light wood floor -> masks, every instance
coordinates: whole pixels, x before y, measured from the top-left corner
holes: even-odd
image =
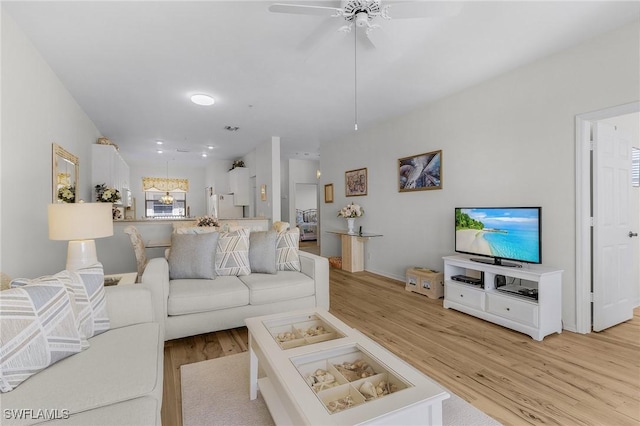
[[[640,310],[636,310],[634,319],[603,332],[584,335],[567,332],[546,337],[541,343],[527,336],[442,307],[442,301],[405,291],[403,283],[365,272],[355,274],[333,269],[330,273],[331,312],[349,325],[358,329],[473,405],[506,425],[640,425]],[[165,372],[162,416],[164,425],[181,425],[180,365],[247,351],[247,329],[240,328],[166,342],[165,350]]]

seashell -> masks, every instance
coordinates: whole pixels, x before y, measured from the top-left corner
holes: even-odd
[[[376,388],[371,382],[367,381],[366,381],[360,386],[359,390],[362,395],[368,400],[373,398],[377,398],[378,396],[376,389]]]

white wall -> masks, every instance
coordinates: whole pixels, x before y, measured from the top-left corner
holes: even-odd
[[[460,92],[406,115],[360,130],[351,137],[321,145],[321,185],[334,183],[335,204],[320,204],[325,227],[345,228],[344,221],[334,216],[336,210],[352,201],[362,205],[367,212],[357,223],[365,231],[383,233],[383,237],[369,240],[365,245],[365,269],[402,280],[407,267],[423,265],[442,270],[442,256],[453,253],[454,206],[543,206],[543,263],[547,266],[563,269],[563,320],[565,328],[575,330],[575,174],[574,115],[639,100],[640,85],[638,22],[613,32]],[[398,158],[426,152],[443,149],[443,190],[398,193]],[[344,194],[344,171],[368,167],[368,196],[346,198]],[[339,255],[339,238],[324,237],[321,244],[323,256]]]
[[[232,161],[224,160],[211,160],[207,162],[205,173],[205,187],[213,187],[213,192],[219,194],[225,194],[229,192],[229,180],[228,173],[232,165]]]
[[[52,143],[57,143],[79,158],[80,171],[78,195],[85,200],[92,199],[91,184],[91,146],[101,135],[95,126],[82,110],[35,48],[7,13],[3,9],[1,20],[1,54],[2,58],[1,81],[2,127],[1,188],[2,204],[1,227],[1,252],[0,267],[3,272],[14,278],[20,276],[33,277],[60,271],[65,267],[67,242],[48,240],[47,207],[52,201]]]
[[[281,220],[281,198],[280,137],[272,137],[270,141],[259,145],[255,150],[255,169],[257,196],[256,217],[265,217],[271,219],[272,223]],[[262,185],[266,185],[266,192],[267,198],[264,202],[260,198],[260,189]]]
[[[296,209],[304,210],[313,209],[317,209],[318,201],[318,190],[317,183],[308,184],[302,183],[297,183],[295,187],[296,199]]]

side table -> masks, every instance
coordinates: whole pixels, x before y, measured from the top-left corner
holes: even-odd
[[[104,275],[105,282],[105,286],[116,285],[126,285],[135,284],[137,279],[137,272],[133,272],[129,273],[123,273]]]
[[[366,233],[357,233],[351,234],[346,231],[328,231],[326,232],[341,235],[342,269],[351,272],[359,272],[364,270],[364,242],[373,237],[382,237],[382,234]]]

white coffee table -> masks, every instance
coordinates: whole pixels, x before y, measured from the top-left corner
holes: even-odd
[[[258,387],[277,425],[295,425],[310,424],[333,425],[375,424],[430,425],[442,424],[442,401],[450,396],[441,386],[357,330],[349,327],[334,316],[323,310],[314,309],[250,318],[245,321],[249,331],[250,359],[250,399],[256,399]],[[379,386],[381,379],[395,386],[393,392],[367,401],[359,390],[366,389],[365,380]],[[316,384],[314,390],[308,380],[318,370],[324,370],[335,376],[337,385],[329,388]],[[372,376],[364,378],[349,377],[354,372],[344,369],[343,365],[352,367],[359,361],[364,361],[370,366],[365,370],[356,370],[359,374]],[[324,327],[325,334],[303,337],[297,331],[308,332],[319,325]],[[348,394],[353,405],[334,412],[336,399],[343,402]],[[278,334],[282,338],[283,342],[278,342]],[[285,336],[288,331],[294,336]]]

